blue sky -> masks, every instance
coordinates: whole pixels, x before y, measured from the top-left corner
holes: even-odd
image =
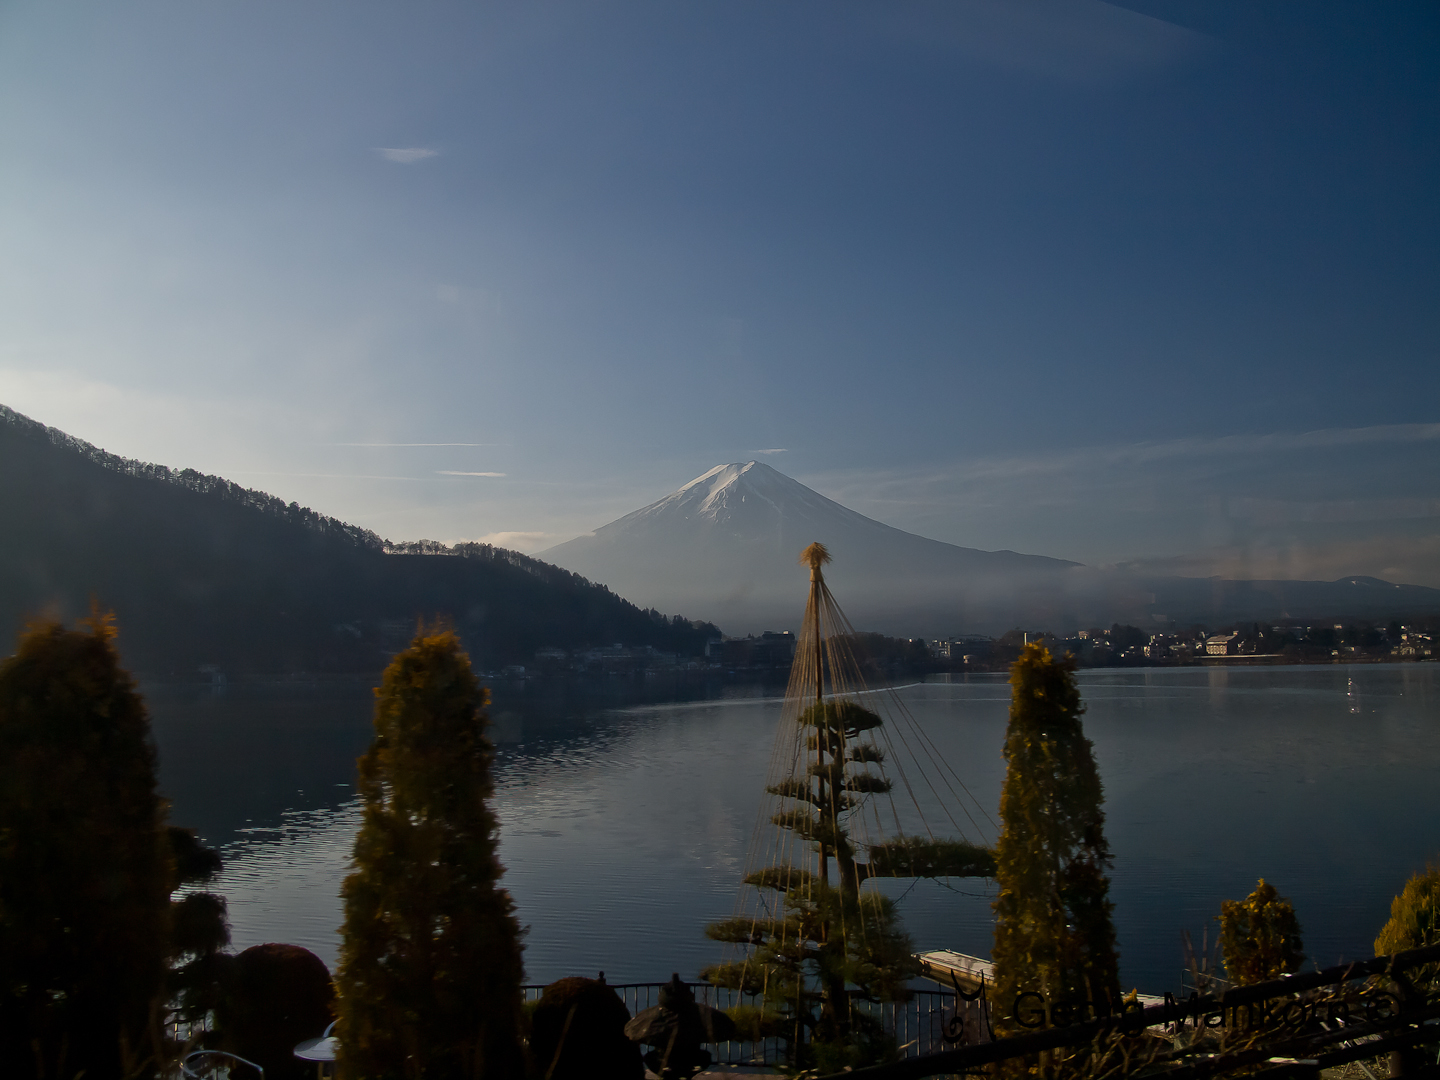
[[[125,455],[213,471],[401,538],[492,538],[534,551],[659,497],[714,464],[758,456],[862,511],[942,540],[1107,563],[1140,561],[1190,572],[1332,577],[1361,572],[1440,586],[1440,9],[1431,4],[1218,3],[989,0],[871,3],[245,3],[0,2],[0,402]]]

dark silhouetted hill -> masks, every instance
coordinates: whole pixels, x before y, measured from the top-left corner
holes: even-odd
[[[131,668],[152,676],[193,675],[200,666],[214,664],[226,672],[377,671],[412,635],[418,619],[451,619],[479,667],[528,662],[537,648],[622,643],[688,655],[698,653],[715,629],[648,612],[573,573],[490,545],[388,545],[376,534],[215,477],[122,459],[0,406],[0,633],[12,636],[26,618],[42,613],[70,620],[87,613],[93,600],[116,613],[121,653]]]

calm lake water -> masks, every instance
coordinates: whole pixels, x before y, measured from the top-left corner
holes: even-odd
[[[1440,667],[1414,665],[1085,671],[1079,677],[1106,797],[1107,831],[1115,857],[1112,885],[1124,983],[1150,993],[1178,987],[1182,927],[1199,937],[1224,899],[1244,897],[1263,876],[1293,900],[1303,925],[1307,953],[1322,965],[1373,953],[1373,940],[1404,880],[1440,851]],[[492,714],[500,747],[496,782],[506,879],[527,934],[527,975],[535,983],[603,970],[611,982],[664,980],[675,970],[688,977],[723,955],[702,928],[734,910],[780,711],[774,688],[716,688],[719,699],[608,707],[613,701],[535,686],[499,689]],[[215,887],[227,897],[235,948],[275,940],[305,945],[334,966],[341,915],[338,897],[359,816],[353,793],[354,761],[371,738],[368,687],[339,682],[237,690],[221,698],[159,687],[147,688],[173,822],[194,826],[223,853],[225,868]],[[953,676],[897,688],[896,694],[992,818],[1005,769],[1001,754],[1010,691],[1003,676]],[[984,882],[885,882],[917,947],[989,955],[991,890]],[[926,817],[943,821],[941,808],[929,804]],[[981,840],[995,839],[983,817]]]

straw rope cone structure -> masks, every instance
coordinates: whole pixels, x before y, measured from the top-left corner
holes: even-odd
[[[874,693],[866,688],[854,650],[855,633],[826,584],[822,568],[832,560],[824,545],[812,543],[799,560],[810,569],[809,595],[767,778],[767,798],[757,819],[735,917],[707,928],[708,936],[731,944],[731,958],[703,973],[713,983],[761,996],[760,1010],[738,1010],[737,1020],[753,1032],[787,1040],[793,1063],[803,1067],[823,1058],[837,1067],[885,1057],[884,1034],[854,1000],[903,1000],[916,969],[911,943],[897,924],[893,902],[864,883],[874,877],[968,877],[993,875],[993,858],[988,846],[966,838],[954,815],[966,816],[975,834],[994,833],[994,826],[893,691]],[[960,837],[937,839],[917,799],[918,784]],[[921,834],[905,835],[895,797],[896,780],[907,798],[906,818],[920,821]],[[969,811],[972,805],[991,828],[984,830]]]

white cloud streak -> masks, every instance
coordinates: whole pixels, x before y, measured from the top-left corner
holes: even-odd
[[[1435,547],[1433,523],[1440,515],[1440,424],[1417,423],[1088,446],[1024,456],[995,457],[910,469],[868,470],[802,475],[800,479],[847,506],[901,528],[966,546],[1013,549],[1074,559],[1094,565],[1125,563],[1198,575],[1334,579],[1355,573],[1415,584],[1440,585],[1440,550]]]
[[[1370,445],[1440,442],[1440,423],[1390,425],[1213,437],[1195,437],[1164,441],[1082,447],[1045,455],[986,458],[960,463],[926,474],[911,472],[857,472],[849,475],[857,482],[874,484],[877,489],[892,481],[907,485],[964,481],[998,480],[1069,472],[1081,467],[1088,469],[1145,464],[1177,459],[1259,457],[1282,452],[1319,450]]]
[[[438,155],[438,151],[426,148],[384,148],[376,147],[374,151],[390,162],[402,164],[412,164]]]
[[[497,447],[505,445],[500,443],[439,442],[422,443],[418,442],[324,442],[311,445],[319,445],[341,447],[390,448],[425,447]]]
[[[505,472],[485,471],[436,470],[438,475],[449,476],[483,477],[492,478],[502,478],[506,476]]]

